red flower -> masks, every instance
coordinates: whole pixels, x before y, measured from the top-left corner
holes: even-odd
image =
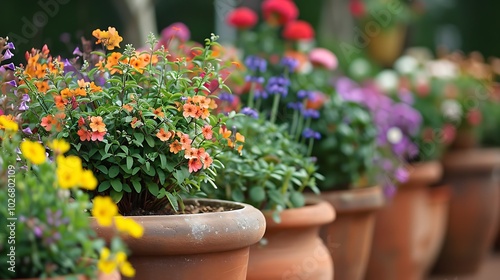
[[[353,16],[353,17],[358,18],[362,17],[365,13],[365,6],[361,0],[351,0],[349,4],[349,8],[351,13]]]
[[[262,5],[262,10],[264,19],[271,25],[283,25],[293,20],[297,19],[299,13],[297,7],[293,1],[287,0],[265,0]]]
[[[300,20],[296,20],[298,21],[291,22],[286,25],[283,31],[282,35],[285,39],[292,40],[310,40],[314,38],[314,31],[311,25],[307,22]]]
[[[234,27],[242,29],[251,28],[257,23],[258,19],[258,18],[255,12],[249,8],[245,7],[241,7],[235,9],[228,14],[227,20],[228,24]]]
[[[475,126],[480,124],[482,120],[482,115],[480,110],[476,109],[471,109],[467,114],[467,120],[469,124]]]

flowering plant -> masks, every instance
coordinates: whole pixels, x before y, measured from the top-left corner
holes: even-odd
[[[92,52],[87,46],[82,53],[79,49],[74,51],[85,58],[80,66],[73,60],[64,62],[59,58],[52,58],[46,45],[42,50],[33,50],[26,54],[27,65],[16,70],[19,81],[16,91],[27,96],[26,111],[21,107],[24,131],[44,138],[50,136],[66,139],[71,143],[70,154],[77,154],[82,158],[84,167],[93,171],[99,183],[95,193],[108,194],[118,203],[120,213],[124,215],[139,215],[175,212],[183,208],[183,194],[196,194],[202,182],[213,185],[218,161],[213,157],[229,145],[229,139],[217,131],[224,126],[227,116],[211,114],[216,105],[212,96],[217,89],[226,88],[220,71],[222,67],[220,62],[213,54],[217,36],[213,35],[200,47],[193,47],[188,54],[170,59],[169,52],[152,34],[148,40],[149,50],[138,51],[128,44],[123,52],[111,51],[118,47],[122,39],[113,27],[103,31],[98,29],[92,33],[105,50]],[[240,145],[231,147],[241,150]]]
[[[138,239],[142,234],[142,227],[133,221],[122,217],[115,219],[117,234],[113,239],[110,248],[106,247],[104,241],[97,238],[90,225],[88,210],[91,206],[87,193],[77,187],[87,190],[96,189],[97,181],[90,170],[83,169],[80,158],[73,155],[65,156],[70,144],[60,140],[52,140],[46,147],[38,142],[21,141],[21,135],[17,133],[18,125],[10,115],[0,115],[0,199],[5,206],[0,211],[0,217],[9,223],[0,230],[0,260],[9,267],[0,272],[1,278],[23,278],[65,276],[82,274],[93,278],[97,276],[97,271],[107,274],[119,271],[125,276],[131,277],[136,273],[127,259],[126,248],[120,237],[122,232],[130,234]],[[112,200],[108,197],[97,196],[94,200],[92,212],[99,222],[110,220],[106,225],[111,225],[113,212],[107,205],[102,205],[101,201]],[[46,150],[51,150],[48,158]]]
[[[375,28],[374,25],[378,28],[382,27],[387,29],[402,23],[407,23],[414,15],[422,13],[424,7],[422,1],[412,1],[411,4],[406,1],[398,0],[376,0],[372,1],[364,0],[349,0],[349,9],[352,16],[359,22],[360,26],[367,27],[372,24],[371,28]]]

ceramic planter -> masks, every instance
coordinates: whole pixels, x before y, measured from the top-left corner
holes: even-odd
[[[99,273],[97,280],[121,280],[121,275],[116,270],[115,272],[108,274]],[[89,280],[89,278],[85,276],[81,275],[78,275],[74,276],[62,276],[46,278],[43,278],[45,280],[65,280],[69,279],[74,280]],[[16,278],[15,280],[41,280],[42,278],[24,278],[20,279]]]
[[[250,256],[247,280],[260,280],[291,279],[329,280],[333,279],[333,268],[331,256],[319,236],[320,227],[333,221],[335,217],[335,212],[329,203],[317,200],[307,200],[310,202],[304,207],[284,210],[281,214],[281,222],[277,223],[273,220],[271,213],[265,213],[266,219],[266,231],[262,241],[252,246],[250,250]]]
[[[265,219],[261,211],[249,205],[238,203],[218,200],[198,199],[201,205],[226,205],[237,209],[223,212],[196,214],[186,214],[162,216],[136,216],[132,218],[141,224],[145,228],[144,236],[139,239],[128,238],[125,240],[132,253],[130,261],[136,270],[136,279],[152,280],[157,279],[198,279],[202,276],[205,280],[242,280],[246,279],[249,251],[249,247],[259,241],[265,232]],[[109,239],[112,234],[110,228],[97,228],[98,235]]]
[[[406,31],[407,27],[402,24],[398,24],[387,28],[383,28],[378,32],[369,37],[367,48],[369,56],[376,62],[383,66],[391,67],[396,60],[401,54],[403,48],[406,35]]]
[[[438,251],[444,231],[436,227],[437,223],[444,222],[443,218],[446,208],[440,209],[442,217],[433,217],[437,202],[446,202],[446,199],[437,199],[433,198],[434,191],[430,191],[430,185],[441,179],[442,167],[440,163],[436,161],[414,164],[410,170],[410,177],[408,182],[399,186],[396,194],[377,214],[373,244],[367,271],[366,279],[401,280],[399,279],[412,280],[422,279],[429,269]],[[442,192],[441,196],[445,196],[447,192]]]
[[[493,172],[500,164],[500,149],[470,149],[459,151],[448,152],[443,159],[445,181],[449,183],[452,188],[450,207],[448,215],[448,223],[444,245],[434,269],[434,274],[455,276],[475,273],[478,269],[481,262],[491,247],[498,226],[499,202],[499,185],[493,179]]]
[[[360,280],[364,279],[367,264],[372,244],[374,225],[375,225],[376,211],[382,207],[384,203],[384,196],[380,187],[371,187],[340,191],[330,191],[322,192],[320,197],[331,204],[334,208],[336,212],[336,217],[335,221],[322,227],[320,234],[331,255],[335,265],[335,279],[340,280]]]

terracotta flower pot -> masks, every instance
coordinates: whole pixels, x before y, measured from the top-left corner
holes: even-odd
[[[333,221],[335,217],[335,212],[329,203],[317,200],[308,200],[310,203],[304,207],[284,210],[281,214],[281,223],[276,223],[272,218],[271,213],[265,213],[266,219],[266,231],[262,242],[251,246],[247,280],[260,280],[291,279],[329,280],[333,279],[333,264],[329,253],[319,236],[320,227]]]
[[[447,229],[444,244],[433,272],[440,275],[451,275],[455,276],[475,273],[478,269],[481,262],[491,247],[498,226],[499,186],[493,180],[492,171],[500,165],[500,150],[494,149],[471,149],[447,153],[443,159],[445,174],[445,181],[449,183],[452,188],[452,193],[449,212]]]
[[[367,47],[368,53],[370,57],[376,62],[383,66],[391,67],[396,60],[400,55],[403,49],[406,34],[407,26],[400,24],[385,29],[381,29],[379,32],[368,37],[369,39]]]
[[[197,214],[187,214],[163,216],[137,216],[132,218],[141,224],[145,230],[144,235],[141,239],[126,238],[126,242],[132,252],[130,261],[136,270],[136,279],[152,280],[157,279],[198,279],[202,276],[204,280],[242,280],[246,279],[249,251],[249,247],[259,241],[265,232],[265,219],[261,211],[249,205],[238,203],[218,200],[198,199],[201,205],[225,205],[236,209],[231,211]],[[99,236],[109,238],[112,234],[110,228],[95,227]]]
[[[440,231],[433,228],[436,222],[432,216],[433,202],[430,193],[430,185],[438,181],[442,174],[442,165],[436,161],[413,164],[408,182],[399,186],[397,193],[377,214],[372,248],[365,279],[404,280],[413,280],[422,279],[428,270],[432,260],[436,256],[429,256],[432,251],[437,252],[435,248],[439,243],[441,237],[432,235]]]
[[[375,225],[376,211],[382,207],[384,203],[384,196],[380,187],[371,187],[340,191],[330,191],[322,192],[320,196],[324,200],[330,203],[336,211],[336,217],[335,221],[322,227],[320,234],[331,255],[335,265],[335,279],[340,280],[363,280],[372,244],[374,225]]]
[[[453,141],[450,147],[451,149],[456,150],[473,149],[479,147],[479,138],[477,129],[471,128],[462,128],[458,130],[454,140]]]

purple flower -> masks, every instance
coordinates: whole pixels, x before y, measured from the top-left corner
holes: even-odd
[[[290,82],[287,78],[280,76],[274,76],[270,78],[269,79],[265,90],[271,94],[280,94],[285,97],[288,93],[288,87],[290,83]]]
[[[24,129],[22,129],[23,133],[30,135],[32,135],[33,134],[30,128],[31,127],[27,127]]]
[[[17,84],[15,80],[11,80],[5,83],[13,87],[17,87]]]
[[[318,119],[320,116],[320,114],[318,110],[312,109],[305,109],[303,110],[302,111],[302,115],[306,118]]]
[[[79,48],[78,45],[74,50],[72,54],[75,55],[82,56],[83,54]]]
[[[161,39],[167,42],[171,40],[172,38],[176,38],[183,42],[188,41],[190,37],[190,31],[187,26],[183,23],[179,22],[176,22],[163,29],[161,32]]]
[[[291,102],[287,104],[287,107],[294,110],[302,110],[303,106],[303,103],[301,102]]]
[[[407,181],[409,177],[409,173],[408,172],[405,168],[400,167],[398,168],[397,168],[394,174],[395,178],[401,183],[403,183]]]
[[[234,102],[235,96],[230,93],[226,92],[223,92],[219,94],[219,99],[222,101],[226,101],[230,103]]]
[[[15,47],[13,43],[12,42],[8,42],[6,46],[7,49],[10,49],[15,50]]]
[[[27,94],[23,94],[22,97],[21,102],[19,108],[20,111],[25,111],[30,108],[29,107],[26,103],[31,101],[29,95]]]
[[[385,197],[391,198],[395,195],[397,190],[395,185],[391,183],[387,182],[383,185],[383,190]]]
[[[241,113],[246,115],[252,118],[258,119],[259,115],[257,111],[253,109],[248,107],[244,107],[241,111]]]
[[[15,69],[14,63],[10,63],[2,66],[6,69],[10,69],[8,70],[14,71]]]
[[[245,77],[245,81],[252,83],[254,83],[263,84],[265,81],[264,77],[248,75]]]
[[[267,61],[264,59],[260,57],[256,56],[248,56],[245,60],[245,65],[246,65],[248,69],[255,72],[260,71],[261,73],[266,71],[267,67]]]
[[[301,99],[309,98],[311,94],[311,92],[306,90],[300,90],[297,92],[297,96],[300,100]]]
[[[287,68],[290,73],[292,73],[295,71],[299,64],[299,61],[291,57],[286,57],[286,56],[281,59],[281,65],[282,65],[286,68]]]
[[[36,226],[33,229],[33,231],[36,237],[40,238],[42,236],[43,232],[41,228],[42,227]]]
[[[317,140],[321,139],[321,135],[320,133],[313,130],[309,128],[305,128],[302,134],[302,136],[306,139],[311,139],[309,138],[317,139]]]
[[[407,90],[401,90],[399,93],[399,99],[404,103],[409,104],[407,105],[412,105],[414,103],[414,99],[413,96],[411,92]]]
[[[4,60],[7,60],[13,57],[14,56],[8,47],[7,50],[4,52],[3,57]]]
[[[265,90],[261,90],[257,89],[254,92],[254,99],[260,98],[265,99],[266,99],[270,96],[269,95]]]

